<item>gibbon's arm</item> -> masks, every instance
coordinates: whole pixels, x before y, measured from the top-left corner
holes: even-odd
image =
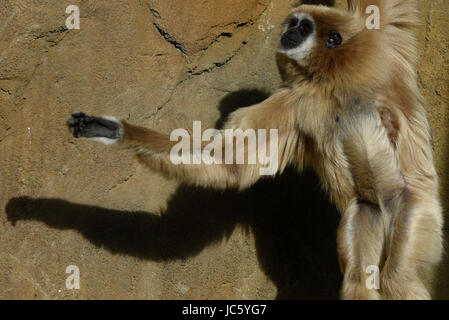
[[[195,144],[190,138],[187,158],[190,164],[184,163],[176,164],[171,156],[172,150],[180,141],[170,141],[170,135],[160,133],[148,128],[133,125],[123,120],[118,120],[112,117],[91,117],[81,113],[74,113],[67,123],[75,138],[82,137],[108,144],[112,144],[132,150],[143,164],[171,178],[175,178],[182,182],[202,186],[220,188],[230,187],[243,189],[253,184],[262,176],[261,171],[265,169],[273,175],[283,170],[293,159],[296,163],[303,154],[297,150],[302,150],[302,141],[295,129],[293,111],[289,104],[285,103],[286,91],[280,90],[262,103],[250,107],[242,108],[232,113],[225,125],[223,130],[215,131],[214,139],[219,139],[217,148],[212,151],[208,148],[209,142],[201,142],[200,146],[195,149]],[[248,143],[237,143],[238,138],[233,137],[227,138],[225,129],[234,129],[232,133],[241,132],[246,133],[248,129],[254,129],[257,144],[252,143],[252,147],[248,147]],[[202,154],[205,149],[209,155],[209,160],[213,158],[217,149],[221,150],[221,162],[205,163]],[[260,146],[265,143],[266,148],[265,155],[270,159],[270,163],[263,163],[264,159],[259,153],[263,154]],[[242,151],[244,155],[244,164],[237,164],[236,157]],[[225,159],[226,153],[232,151],[231,163]],[[259,129],[265,129],[266,135],[259,136]],[[247,162],[252,154],[256,162]],[[277,129],[277,139],[273,133],[270,129]],[[196,156],[197,165],[193,163]],[[245,142],[252,140],[248,137]]]

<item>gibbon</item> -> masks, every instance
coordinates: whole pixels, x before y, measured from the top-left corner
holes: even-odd
[[[443,220],[429,126],[424,107],[424,100],[418,89],[415,67],[417,60],[417,43],[414,33],[418,20],[415,0],[348,0],[348,10],[316,5],[301,5],[293,10],[285,21],[279,51],[285,58],[285,80],[280,88],[267,99],[259,104],[236,110],[229,117],[223,129],[278,129],[278,173],[282,172],[290,164],[300,171],[306,166],[311,166],[321,179],[323,186],[341,214],[337,243],[340,266],[344,276],[341,292],[341,299],[430,299],[432,275],[442,255],[442,230]],[[140,161],[150,168],[186,183],[217,188],[248,188],[260,178],[259,169],[262,164],[173,164],[169,154],[176,142],[169,140],[171,136],[110,117],[92,117],[78,111],[66,122],[74,135],[124,147],[135,153]],[[366,8],[370,5],[378,6],[380,14],[380,29],[369,30],[366,26]],[[372,274],[366,270],[373,266],[378,269],[378,288],[367,285]]]

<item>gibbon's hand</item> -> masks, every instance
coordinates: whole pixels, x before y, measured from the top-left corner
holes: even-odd
[[[120,139],[121,133],[121,126],[119,122],[115,119],[103,117],[96,117],[88,116],[81,112],[75,112],[70,119],[68,119],[66,123],[75,138],[81,138],[79,137],[90,138],[104,138],[114,140]]]

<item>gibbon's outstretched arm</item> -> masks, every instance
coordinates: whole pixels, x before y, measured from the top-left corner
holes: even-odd
[[[292,109],[284,101],[285,93],[281,90],[262,103],[249,107],[240,109],[231,114],[225,125],[225,130],[215,131],[220,134],[223,162],[207,164],[203,161],[199,164],[174,163],[170,156],[173,148],[179,141],[170,141],[170,135],[160,133],[148,128],[133,125],[123,120],[118,120],[112,117],[92,117],[80,112],[74,113],[67,123],[71,131],[76,138],[84,138],[126,148],[135,152],[140,162],[154,170],[185,183],[217,188],[225,188],[229,187],[243,189],[255,183],[261,176],[260,169],[268,166],[256,155],[256,163],[248,164],[248,153],[255,152],[257,153],[261,143],[266,143],[266,156],[271,155],[271,142],[275,137],[271,135],[270,129],[277,129],[277,141],[272,145],[277,149],[275,153],[277,164],[270,163],[273,175],[283,170],[290,161],[297,160],[298,155],[296,151],[301,140],[293,125]],[[255,130],[257,142],[257,146],[248,149],[248,143],[236,143],[236,138],[229,140],[224,133],[226,129],[239,129],[243,132],[248,129]],[[189,158],[200,157],[210,142],[202,142],[200,150],[195,150],[191,147],[189,153]],[[229,149],[233,151],[232,162],[228,164],[224,161],[225,154]],[[237,164],[235,160],[238,152],[243,152],[245,159],[244,164]],[[266,129],[266,139],[262,140],[257,134],[259,129]],[[194,142],[190,140],[190,146],[194,146]]]

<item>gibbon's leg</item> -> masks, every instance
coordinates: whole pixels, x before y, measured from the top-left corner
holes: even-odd
[[[441,231],[442,219],[440,214],[441,210],[438,200],[431,195],[425,196],[422,191],[412,191],[408,186],[402,193],[396,196],[387,203],[393,215],[386,247],[387,260],[381,274],[381,286],[386,298],[391,299],[430,299],[431,295],[428,287],[432,279],[434,269],[440,260],[442,252],[442,236]]]
[[[347,112],[341,123],[343,149],[347,159],[356,194],[355,198],[344,212],[338,234],[338,244],[340,256],[345,267],[344,272],[344,281],[342,291],[342,298],[349,299],[381,298],[382,287],[380,283],[380,273],[385,255],[386,235],[390,232],[390,228],[392,212],[386,206],[386,202],[393,197],[400,195],[406,186],[395,153],[395,149],[390,141],[390,136],[385,126],[389,127],[379,113],[377,108],[368,104],[364,105],[357,104]],[[378,280],[376,284],[379,291],[375,290],[368,281]]]
[[[344,142],[344,149],[347,156],[357,193],[371,202],[378,204],[380,215],[384,225],[384,230],[378,234],[385,239],[384,252],[386,259],[380,275],[381,280],[380,289],[383,298],[394,299],[429,299],[430,295],[424,284],[431,273],[432,266],[438,263],[441,253],[441,208],[435,195],[437,191],[431,177],[423,176],[415,186],[407,182],[407,177],[403,176],[396,149],[391,145],[388,133],[378,113],[366,107],[363,112],[357,111],[350,116],[347,123],[342,123],[346,138]],[[361,213],[349,207],[349,216],[343,218],[343,227],[345,221],[357,221],[352,218],[352,212],[357,212],[357,218]],[[341,241],[345,241],[345,232],[342,231]],[[360,223],[355,223],[353,228],[360,228]],[[369,242],[365,248],[371,248]]]
[[[375,300],[380,299],[379,289],[380,287],[380,268],[383,251],[384,239],[384,218],[381,213],[380,208],[374,204],[361,202],[354,199],[342,217],[338,231],[337,243],[340,262],[344,276],[341,292],[341,299],[348,300]]]
[[[249,150],[244,142],[234,146],[235,139],[227,140],[223,131],[220,132],[223,160],[228,148],[233,150],[234,160],[239,151],[245,154],[245,164],[238,164],[234,161],[228,165],[224,160],[220,163],[207,164],[202,161],[198,164],[173,163],[170,156],[172,149],[179,141],[170,141],[170,136],[150,129],[130,124],[123,120],[119,120],[109,117],[91,117],[81,113],[76,113],[68,120],[67,124],[75,137],[85,137],[102,142],[114,144],[132,150],[141,162],[152,169],[186,183],[210,187],[221,188],[232,187],[243,189],[255,183],[261,176],[260,168],[265,168],[269,165],[262,163],[257,153],[261,143],[266,143],[266,155],[276,154],[272,175],[284,169],[286,165],[292,161],[299,161],[298,157],[303,154],[297,150],[302,150],[301,140],[293,124],[293,112],[290,106],[283,103],[285,96],[284,92],[280,91],[258,105],[240,109],[231,114],[225,126],[228,129],[255,130],[257,142],[257,146]],[[202,143],[199,150],[193,150],[194,144],[191,140],[189,153],[190,159],[201,156],[207,143]],[[258,138],[258,129],[267,129],[265,142]],[[248,164],[248,155],[252,152],[257,154],[255,163]],[[271,129],[277,129],[277,140],[270,133]]]
[[[438,208],[438,203],[424,202],[418,203],[411,198],[406,188],[396,192],[392,199],[385,199],[383,205],[384,214],[378,206],[370,204],[353,202],[344,214],[339,228],[338,237],[339,256],[344,267],[344,279],[341,294],[341,299],[404,299],[411,300],[432,298],[426,285],[430,284],[434,267],[439,261],[442,249],[441,242],[441,220],[431,211]],[[379,278],[379,290],[371,289],[367,285],[373,285]],[[381,270],[381,274],[372,274]]]

